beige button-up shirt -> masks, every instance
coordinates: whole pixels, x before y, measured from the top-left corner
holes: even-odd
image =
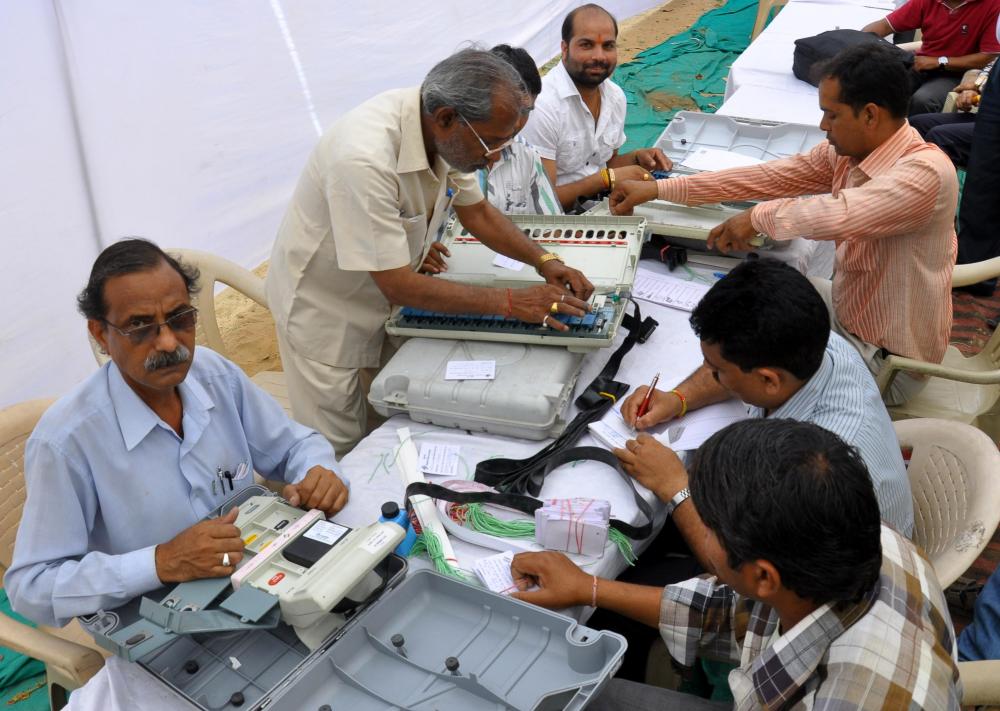
[[[419,266],[451,205],[472,205],[485,199],[473,175],[457,173],[438,156],[433,167],[429,165],[421,128],[418,88],[386,91],[349,112],[328,129],[312,153],[298,183],[274,245],[266,282],[267,298],[276,323],[291,346],[303,356],[331,366],[355,368],[377,366],[384,336],[384,323],[392,308],[368,272]]]

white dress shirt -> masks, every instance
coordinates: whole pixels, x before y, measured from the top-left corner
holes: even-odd
[[[624,126],[626,114],[626,100],[623,90],[609,78],[600,84],[601,105],[599,117],[596,122],[561,61],[543,79],[543,88],[535,103],[535,107],[521,135],[543,158],[556,161],[557,167],[557,186],[576,181],[598,172],[625,142]]]

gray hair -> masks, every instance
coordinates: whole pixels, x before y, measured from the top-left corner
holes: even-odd
[[[421,86],[420,91],[423,113],[430,114],[442,107],[453,108],[468,121],[477,122],[490,120],[494,109],[494,98],[500,106],[508,103],[512,111],[519,111],[521,98],[526,90],[523,81],[518,73],[509,62],[487,51],[475,49],[463,49],[440,62],[431,69]]]

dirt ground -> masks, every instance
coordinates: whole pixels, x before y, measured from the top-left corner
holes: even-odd
[[[261,371],[281,369],[273,322],[267,310],[234,291],[227,289],[216,296],[216,314],[229,356],[251,376]],[[630,61],[641,51],[687,29],[704,13],[723,4],[723,0],[673,0],[620,23],[619,46],[619,63]],[[267,269],[266,262],[253,271],[262,278]]]

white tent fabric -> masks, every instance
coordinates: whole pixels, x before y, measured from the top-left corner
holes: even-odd
[[[221,254],[250,268],[267,258],[282,213],[306,158],[321,131],[345,111],[385,89],[418,84],[434,63],[471,41],[488,47],[501,41],[526,48],[540,64],[558,53],[560,21],[576,0],[467,2],[414,0],[349,3],[326,0],[155,0],[53,0],[0,3],[0,227],[4,248],[0,303],[5,304],[0,340],[0,407],[28,398],[61,394],[93,370],[82,319],[74,312],[74,300],[99,250],[124,235],[142,235],[165,246],[194,247]],[[658,4],[655,0],[607,0],[602,4],[619,17],[629,17]]]

